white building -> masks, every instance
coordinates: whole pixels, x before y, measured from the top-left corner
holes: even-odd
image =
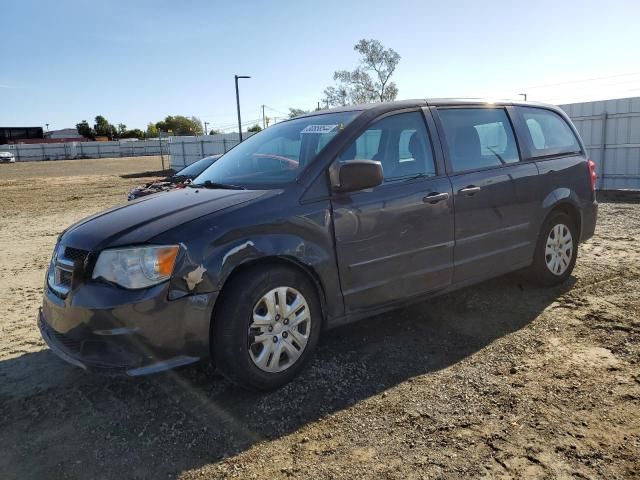
[[[44,134],[45,138],[54,139],[83,139],[84,137],[78,133],[76,128],[67,128],[63,129],[57,130],[52,130]]]

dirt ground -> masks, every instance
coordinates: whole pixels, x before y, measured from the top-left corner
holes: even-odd
[[[312,362],[300,378],[277,392],[257,395],[234,388],[203,365],[140,380],[89,374],[60,360],[47,350],[36,329],[36,318],[46,269],[57,234],[71,222],[125,200],[128,189],[144,179],[119,176],[160,169],[160,158],[134,158],[30,163],[0,166],[0,478],[48,478],[242,478],[449,478],[640,478],[640,203],[602,202],[596,237],[581,247],[573,277],[563,286],[546,290],[531,285],[517,275],[507,276],[411,307],[332,331],[325,335]]]

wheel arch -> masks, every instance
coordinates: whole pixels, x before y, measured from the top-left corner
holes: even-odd
[[[580,239],[582,231],[582,218],[580,206],[577,195],[572,191],[566,188],[562,188],[552,192],[547,196],[543,202],[543,207],[546,212],[540,223],[539,230],[551,216],[559,212],[566,214],[575,222],[575,226],[577,230],[577,238]]]
[[[581,217],[579,209],[572,203],[568,201],[562,201],[555,204],[549,211],[543,220],[542,225],[553,215],[557,213],[563,213],[570,217],[574,221],[577,232],[577,242],[581,238],[581,234],[582,224]]]
[[[224,299],[225,293],[230,287],[231,281],[240,274],[255,269],[278,266],[293,269],[301,273],[310,280],[313,285],[320,304],[321,314],[322,330],[326,327],[327,322],[326,297],[326,293],[320,277],[313,267],[302,262],[298,259],[294,257],[283,255],[272,255],[248,260],[236,266],[225,279],[221,287],[219,296],[214,305],[211,316],[210,327],[210,335],[214,326],[217,311]]]

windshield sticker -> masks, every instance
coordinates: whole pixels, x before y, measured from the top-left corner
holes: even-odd
[[[334,130],[339,125],[336,124],[332,125],[308,125],[299,133],[304,134],[323,134],[328,133]]]

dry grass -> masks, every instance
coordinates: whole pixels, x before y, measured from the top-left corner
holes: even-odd
[[[640,204],[603,203],[596,237],[581,248],[574,276],[565,286],[539,290],[516,276],[504,277],[387,315],[367,320],[326,334],[311,365],[298,380],[275,393],[257,395],[238,390],[202,366],[137,380],[92,375],[61,362],[44,347],[35,325],[45,271],[57,234],[67,225],[87,215],[124,201],[127,190],[144,179],[123,179],[119,175],[160,169],[159,157],[0,165],[0,462],[1,478],[453,478],[638,478],[640,451]]]

